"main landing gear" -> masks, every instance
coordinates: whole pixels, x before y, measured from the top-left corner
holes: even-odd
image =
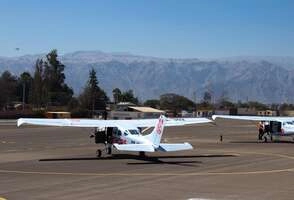
[[[103,149],[97,149],[96,153],[96,157],[100,158],[101,157],[103,152],[104,152],[109,155],[113,154],[112,153],[112,145],[110,144],[105,144],[105,148]]]
[[[112,153],[112,149],[113,133],[113,128],[109,127],[110,128],[95,129],[93,134],[90,136],[95,138],[95,143],[98,144],[103,144],[106,146],[102,149],[97,149],[96,154],[96,156],[100,158],[104,152],[109,155],[113,154]]]

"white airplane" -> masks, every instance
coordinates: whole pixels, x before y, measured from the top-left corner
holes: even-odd
[[[269,133],[265,134],[263,138],[266,143],[269,138],[272,141],[279,138],[279,137],[286,136],[292,137],[293,141],[294,139],[294,117],[287,117],[267,116],[242,116],[222,115],[213,115],[212,118],[214,120],[217,118],[231,119],[240,120],[259,121],[264,122],[269,122]]]
[[[132,151],[139,152],[140,156],[144,156],[146,152],[164,151],[165,152],[187,150],[193,149],[192,145],[188,143],[175,143],[171,144],[167,143],[160,143],[163,132],[165,126],[181,126],[189,124],[208,123],[213,121],[205,118],[178,118],[174,119],[166,117],[162,115],[157,119],[116,120],[106,120],[84,119],[45,119],[23,118],[17,119],[17,125],[18,127],[24,124],[69,127],[92,127],[96,129],[95,134],[91,136],[95,138],[95,142],[104,144],[107,146],[104,150],[106,150],[108,154],[111,154],[112,146],[121,151]],[[142,135],[141,127],[155,127],[151,133],[147,135]],[[101,156],[103,150],[97,149],[97,157]]]

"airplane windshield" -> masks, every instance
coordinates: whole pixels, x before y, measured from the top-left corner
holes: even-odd
[[[285,122],[287,125],[294,125],[294,123],[291,121]]]
[[[139,135],[139,132],[136,130],[129,130],[129,132],[133,135]]]

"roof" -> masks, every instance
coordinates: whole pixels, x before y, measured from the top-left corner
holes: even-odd
[[[129,108],[133,109],[140,112],[144,112],[157,113],[163,113],[166,111],[155,109],[156,108],[147,107],[143,107],[129,106]]]
[[[127,106],[131,105],[132,106],[136,104],[129,102],[120,102],[116,104],[119,106],[123,106],[123,105]]]
[[[63,114],[70,114],[70,112],[56,111],[49,111],[46,113],[50,113]]]

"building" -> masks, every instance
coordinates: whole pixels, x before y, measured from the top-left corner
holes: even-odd
[[[196,117],[211,117],[214,113],[214,111],[212,110],[197,110],[196,115]]]
[[[236,108],[233,108],[229,109],[218,109],[214,111],[214,114],[217,115],[237,115],[237,109]]]
[[[117,107],[117,109],[109,112],[108,118],[113,119],[139,119],[154,118],[158,118],[161,114],[165,114],[165,111],[160,110],[149,107],[134,106],[132,103],[132,105],[126,104],[118,104]]]
[[[237,114],[240,115],[250,115],[248,116],[253,115],[253,116],[258,114],[257,113],[257,112],[255,108],[237,108]]]
[[[261,111],[257,111],[257,115],[260,116],[277,116],[277,111],[269,110],[263,110]]]
[[[58,118],[71,118],[71,113],[69,112],[60,112],[55,111],[51,112],[46,112],[46,114],[45,114],[47,118],[55,118],[53,119]]]
[[[293,117],[294,115],[294,110],[285,110],[281,111],[281,113],[282,116],[286,116]]]

